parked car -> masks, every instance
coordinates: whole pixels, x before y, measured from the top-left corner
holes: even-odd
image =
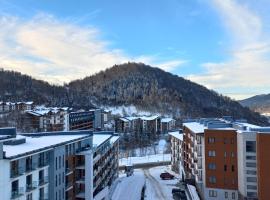
[[[174,175],[171,174],[167,172],[162,173],[160,174],[160,178],[163,180],[167,180],[174,179]]]
[[[132,176],[134,171],[133,165],[126,165],[125,168],[125,172],[127,177],[130,176]]]
[[[187,197],[184,190],[178,188],[174,188],[172,189],[173,199],[176,200],[187,200]]]

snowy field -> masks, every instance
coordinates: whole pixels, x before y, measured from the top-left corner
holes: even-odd
[[[146,183],[145,200],[173,200],[172,196],[171,191],[179,181],[178,177],[172,180],[160,180],[160,173],[167,171],[171,173],[170,166],[158,166],[160,167],[155,167],[148,169],[138,169],[134,170],[134,175],[130,177],[126,177],[122,174],[119,182],[112,196],[112,200],[140,200],[142,188]]]
[[[171,159],[171,155],[169,154],[157,154],[155,155],[150,155],[142,157],[131,157],[119,159],[119,166],[121,166],[133,164],[139,164],[146,163],[157,162],[170,161]]]

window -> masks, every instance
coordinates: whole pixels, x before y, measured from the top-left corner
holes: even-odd
[[[217,191],[213,190],[209,190],[209,197],[217,197]]]
[[[246,159],[249,160],[256,160],[256,156],[246,156]]]
[[[255,168],[256,167],[256,163],[247,162],[246,165],[246,167],[254,167]]]
[[[61,168],[61,157],[60,155],[58,159],[59,163],[59,168]]]
[[[246,141],[246,152],[251,152],[256,153],[256,142],[254,141]]]
[[[215,143],[215,138],[213,137],[209,137],[208,139],[208,143]]]
[[[256,198],[257,196],[257,192],[247,192],[247,197],[250,197],[253,198],[251,197]]]
[[[231,157],[234,157],[234,152],[231,152]]]
[[[233,191],[232,195],[232,199],[235,199],[235,193]]]
[[[225,192],[225,199],[229,198],[228,197],[228,192]]]
[[[216,177],[214,176],[210,176],[209,178],[209,182],[212,183],[216,183]]]
[[[55,165],[56,171],[58,167],[57,166],[58,162],[57,164],[57,156],[55,159]]]
[[[216,164],[214,163],[210,163],[209,162],[208,167],[210,170],[215,170],[216,168]]]
[[[55,185],[57,188],[57,183],[58,179],[57,178],[57,174],[55,177]]]
[[[234,144],[234,138],[231,138],[231,144]]]
[[[258,173],[254,170],[246,170],[246,174],[252,175],[256,175]]]
[[[247,177],[247,182],[257,182],[257,178],[255,177]]]
[[[234,172],[234,165],[231,166],[231,171]]]
[[[224,144],[227,144],[227,138],[224,138]]]
[[[255,185],[247,185],[247,189],[250,190],[257,190],[257,186]]]
[[[208,156],[211,157],[215,157],[216,156],[216,152],[214,151],[208,151]]]
[[[224,157],[227,157],[227,152],[224,152]]]
[[[224,165],[224,171],[227,171],[227,165]]]

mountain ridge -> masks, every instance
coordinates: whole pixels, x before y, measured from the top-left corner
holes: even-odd
[[[249,107],[252,110],[262,113],[270,113],[270,94],[263,94],[259,95],[256,95],[252,97],[242,100],[239,101],[239,103],[243,106]]]
[[[36,80],[28,76],[16,74],[20,80],[25,79],[27,80],[25,85],[30,85],[31,90],[28,87],[23,87],[15,81],[15,86],[6,89],[0,88],[0,94],[10,93],[9,97],[3,94],[0,98],[4,100],[21,99],[19,97],[32,96],[34,101],[38,103],[46,103],[52,106],[66,106],[89,109],[94,105],[99,106],[107,106],[111,107],[124,105],[125,106],[134,105],[139,109],[155,113],[170,114],[177,118],[215,117],[221,117],[225,115],[230,115],[236,118],[246,118],[249,122],[261,125],[268,124],[267,120],[256,113],[251,111],[247,108],[242,107],[238,102],[232,100],[228,97],[219,94],[212,90],[209,90],[205,87],[168,72],[140,63],[126,63],[121,65],[117,65],[90,76],[77,80],[72,81],[64,86],[59,86],[49,85],[45,82]],[[0,82],[4,88],[7,82],[0,80]]]

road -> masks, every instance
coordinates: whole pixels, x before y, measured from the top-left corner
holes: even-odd
[[[169,171],[169,166],[161,166],[157,167],[140,169],[134,169],[134,175],[130,177],[124,177],[122,174],[121,182],[117,186],[113,193],[112,200],[140,200],[142,188],[146,183],[145,200],[173,200],[171,192],[172,188],[174,188],[176,183],[178,182],[178,179],[170,180],[160,180],[159,174],[165,171]]]

